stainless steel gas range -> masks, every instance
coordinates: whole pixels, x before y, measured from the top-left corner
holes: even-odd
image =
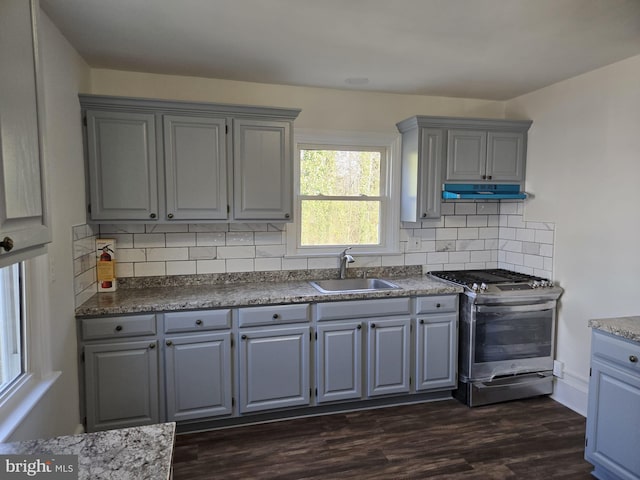
[[[458,388],[454,393],[455,397],[470,406],[475,406],[552,393],[553,383],[552,375],[554,354],[556,314],[556,303],[564,290],[546,279],[500,269],[487,270],[435,271],[429,275],[465,287],[465,292],[460,297]]]

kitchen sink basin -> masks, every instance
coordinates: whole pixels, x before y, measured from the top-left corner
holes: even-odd
[[[333,293],[349,292],[372,291],[398,289],[402,288],[387,280],[375,278],[350,278],[346,279],[333,279],[313,281],[308,282],[321,293]]]

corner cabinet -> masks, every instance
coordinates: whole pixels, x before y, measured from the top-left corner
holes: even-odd
[[[640,479],[640,397],[640,343],[631,341],[594,329],[592,335],[591,372],[589,386],[585,458],[596,467],[592,475],[602,480],[636,480]]]
[[[505,183],[525,185],[527,134],[531,121],[421,116],[415,116],[398,123],[397,128],[402,134],[402,156],[401,221],[414,222],[439,216],[443,182],[480,184],[485,183]]]
[[[127,221],[132,222],[196,222],[273,221],[287,222],[292,220],[293,186],[292,180],[293,122],[300,110],[265,107],[255,107],[86,95],[80,95],[85,128],[85,146],[88,169],[89,198],[88,203],[89,220],[95,222]]]
[[[43,155],[43,129],[44,121],[42,109],[44,101],[40,76],[40,61],[38,52],[37,23],[39,4],[37,0],[17,0],[0,3],[0,102],[0,189],[3,193],[0,199],[0,267],[19,260],[20,253],[49,243],[50,237]]]

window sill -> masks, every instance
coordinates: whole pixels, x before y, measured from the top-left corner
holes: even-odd
[[[6,395],[2,400],[0,404],[0,442],[6,442],[24,420],[36,406],[61,375],[60,370],[49,374],[43,378],[38,378],[33,374],[26,374]]]

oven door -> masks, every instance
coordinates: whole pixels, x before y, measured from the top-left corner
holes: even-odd
[[[470,380],[491,380],[496,377],[551,370],[553,366],[555,327],[555,300],[529,305],[477,305],[471,327],[470,376]]]

